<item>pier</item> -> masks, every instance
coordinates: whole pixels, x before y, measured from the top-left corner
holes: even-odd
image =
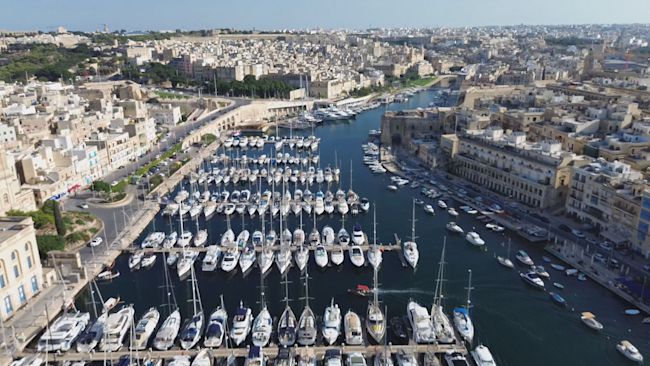
[[[177,247],[167,248],[157,247],[159,248],[145,248],[143,249],[131,247],[125,249],[124,251],[129,252],[160,253],[173,253],[196,252],[196,253],[207,252],[208,246],[198,247],[189,246],[184,248]],[[401,251],[403,247],[398,243],[394,244],[377,244],[377,247],[382,251]],[[354,245],[352,244],[345,246],[335,245],[322,245],[329,252],[336,248],[340,247],[344,250],[348,250]],[[375,246],[372,244],[359,245],[362,251],[367,251]],[[316,246],[312,246],[307,243],[303,246],[310,251],[315,251],[317,247]],[[274,245],[269,248],[275,251],[279,251],[282,249],[281,245]],[[223,246],[216,244],[220,249],[236,248],[236,245],[227,246]],[[288,248],[293,252],[298,251],[300,247],[293,245]],[[255,248],[256,252],[262,252],[265,247],[259,246]]]
[[[375,355],[385,350],[393,355],[403,351],[412,352],[416,354],[424,354],[428,353],[441,354],[448,352],[459,352],[467,356],[468,352],[464,345],[454,344],[426,344],[392,345],[378,345],[356,346],[344,345],[301,347],[296,346],[292,347],[298,354],[308,352],[321,360],[327,350],[339,349],[342,354],[361,353],[367,357]],[[86,353],[70,352],[58,354],[54,353],[48,355],[48,361],[59,362],[71,362],[82,361],[86,362],[99,361],[116,361],[125,356],[130,356],[134,358],[169,359],[178,356],[196,356],[200,350],[196,349],[185,350],[177,349],[163,351],[156,351],[152,350],[136,351],[123,350],[114,352],[98,352]],[[217,358],[225,358],[230,356],[243,357],[248,356],[248,348],[218,348],[211,349],[212,357]],[[276,357],[280,348],[276,346],[268,346],[261,349],[264,356],[272,358]],[[19,357],[32,356],[34,352],[26,351],[18,354]]]

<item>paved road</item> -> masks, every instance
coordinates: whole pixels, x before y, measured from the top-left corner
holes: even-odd
[[[170,129],[171,136],[164,141],[158,143],[146,154],[138,158],[137,161],[131,163],[121,169],[116,170],[104,176],[103,180],[107,182],[117,181],[126,178],[138,169],[156,158],[156,156],[167,150],[190,134],[195,129],[210,123],[224,114],[244,105],[249,104],[250,100],[235,98],[228,98],[232,101],[231,105],[211,114],[209,117],[200,119],[193,121],[187,121]]]

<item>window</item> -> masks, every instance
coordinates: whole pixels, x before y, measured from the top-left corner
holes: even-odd
[[[33,293],[37,293],[39,290],[38,284],[38,280],[37,280],[36,276],[32,276],[31,281],[32,291]]]
[[[32,267],[32,261],[31,256],[27,256],[27,264],[29,269],[33,268]]]
[[[20,303],[23,304],[26,302],[26,298],[25,294],[24,287],[23,285],[20,285],[18,289],[19,299]]]
[[[5,281],[4,274],[2,272],[2,268],[0,268],[0,289],[4,288],[6,284]]]
[[[12,299],[8,296],[6,296],[4,300],[5,304],[5,311],[7,315],[11,315],[13,312],[13,308],[11,300]]]
[[[13,269],[15,277],[16,278],[18,278],[20,276],[20,272],[19,268],[17,264],[14,264]]]

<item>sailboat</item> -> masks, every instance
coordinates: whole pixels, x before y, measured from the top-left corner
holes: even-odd
[[[260,312],[254,320],[252,328],[252,341],[255,346],[260,347],[265,347],[269,343],[273,327],[273,320],[265,302],[265,297],[263,275],[260,273],[260,298],[261,308]]]
[[[285,286],[285,308],[280,318],[278,325],[278,338],[280,345],[287,347],[294,346],[296,339],[297,321],[294,313],[289,304],[288,287],[288,283],[287,276],[285,273],[283,282]]]
[[[206,329],[203,344],[206,347],[220,347],[223,342],[226,332],[226,328],[228,317],[222,295],[221,298],[221,305],[217,307],[215,311],[210,316]]]
[[[262,221],[262,236],[265,238],[262,245],[262,250],[259,255],[258,260],[258,265],[261,273],[266,274],[269,270],[273,264],[275,255],[273,250],[270,246],[274,245],[267,240],[266,241],[264,219],[264,215],[261,215]],[[274,233],[272,237],[275,237]]]
[[[309,251],[304,244],[305,234],[302,228],[302,213],[300,213],[300,224],[299,228],[294,231],[294,244],[299,248],[294,254],[294,258],[298,269],[302,272],[305,268],[308,262],[309,256]]]
[[[497,259],[500,264],[505,267],[510,269],[514,268],[514,265],[510,258],[510,249],[511,243],[509,238],[508,242],[508,246],[507,253],[506,257],[497,256]]]
[[[334,303],[334,298],[332,298],[329,306],[325,310],[323,320],[323,326],[322,331],[323,337],[328,345],[334,344],[338,338],[340,334],[341,318],[341,311],[337,304]]]
[[[446,237],[444,237],[443,245],[436,284],[434,295],[434,301],[431,308],[431,317],[435,333],[439,343],[449,344],[455,342],[453,330],[451,326],[448,318],[444,311],[442,303],[443,297],[444,267],[445,262],[444,262],[446,246]]]
[[[376,209],[374,204],[373,206],[373,244],[367,253],[368,262],[372,265],[373,269],[378,269],[382,262],[383,258],[382,252],[377,245],[376,224]]]
[[[172,347],[180,329],[181,321],[181,317],[176,303],[176,299],[174,293],[169,277],[167,266],[163,266],[164,270],[165,289],[167,298],[167,307],[170,312],[168,316],[162,324],[157,332],[153,342],[153,347],[158,350],[167,350]],[[163,257],[166,255],[163,251]]]
[[[460,307],[454,308],[453,313],[454,324],[461,337],[469,344],[471,345],[474,335],[474,327],[469,313],[471,306],[471,302],[470,298],[472,287],[471,288],[472,271],[468,269],[468,276],[467,299],[465,307]]]
[[[279,271],[281,275],[285,273],[288,269],[291,264],[291,260],[292,256],[291,251],[289,247],[291,242],[291,232],[285,229],[283,233],[282,226],[282,217],[280,217],[280,231],[281,235],[280,242],[280,250],[276,256],[276,264]]]
[[[192,300],[193,308],[193,316],[185,325],[180,335],[180,343],[182,348],[187,350],[195,346],[200,339],[203,331],[204,321],[204,314],[199,290],[195,276],[194,268],[192,265],[191,272]]]
[[[386,320],[378,300],[378,269],[374,267],[373,276],[373,299],[368,304],[366,319],[366,328],[368,333],[377,344],[381,343],[386,331]]]
[[[416,243],[415,228],[415,201],[413,201],[412,212],[412,221],[411,240],[404,242],[403,247],[403,254],[406,261],[412,269],[416,269],[419,259],[419,251]]]
[[[308,281],[309,277],[307,272],[305,272],[304,281],[305,279],[305,306],[298,322],[297,337],[297,341],[300,345],[307,346],[313,345],[315,342],[317,333],[315,316],[309,305],[309,300]]]

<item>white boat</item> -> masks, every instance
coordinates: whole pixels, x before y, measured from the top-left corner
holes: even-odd
[[[166,366],[191,366],[191,362],[189,356],[178,355],[173,357],[171,361],[165,363]]]
[[[40,366],[43,364],[44,360],[40,354],[32,354],[34,355],[29,355],[11,362],[12,363],[8,363],[9,366]],[[73,364],[69,366],[84,366],[83,364],[81,365],[77,365]]]
[[[416,357],[414,353],[404,349],[402,349],[397,353],[396,357],[398,366],[418,366],[418,362]],[[427,366],[432,366],[439,365],[439,362],[438,364],[434,363],[433,365],[427,365],[426,360],[425,358],[425,362],[424,365]]]
[[[194,239],[193,243],[195,247],[200,247],[204,246],[207,241],[208,237],[208,231],[205,229],[200,229],[202,230],[198,230]]]
[[[132,253],[130,257],[129,256],[128,265],[130,270],[133,270],[137,268],[140,264],[144,255],[144,251],[137,251],[133,253]]]
[[[347,345],[361,345],[363,342],[361,321],[359,317],[356,313],[349,309],[344,318],[345,341]]]
[[[511,244],[509,239],[508,244],[507,254],[506,257],[498,256],[497,257],[498,262],[504,267],[511,269],[514,268],[514,265],[510,258],[510,250]]]
[[[468,232],[466,236],[466,240],[470,243],[475,246],[481,246],[485,245],[485,244],[484,240],[480,237],[478,233],[471,231],[473,232]]]
[[[367,254],[367,258],[372,267],[376,269],[379,268],[383,260],[383,253],[381,249],[375,244],[368,249]]]
[[[193,234],[189,231],[183,231],[181,235],[179,237],[177,243],[177,245],[183,248],[189,246],[192,240],[193,236]]]
[[[315,250],[314,255],[315,261],[318,267],[323,268],[327,266],[328,264],[328,255],[327,251],[323,245],[318,245]]]
[[[222,305],[218,307],[210,316],[206,329],[203,344],[206,347],[214,348],[219,347],[222,345],[226,331],[226,325],[228,318],[227,312],[222,301]]]
[[[376,267],[373,272],[373,299],[368,304],[365,322],[367,334],[378,344],[382,343],[383,340],[386,333],[386,319],[379,302],[378,296],[379,292],[378,285],[378,271]]]
[[[594,330],[599,331],[603,329],[603,324],[598,321],[597,321],[595,316],[593,313],[589,312],[584,312],[582,313],[581,314],[581,320],[585,325]]]
[[[117,351],[122,347],[124,339],[126,336],[132,324],[134,315],[134,309],[130,306],[126,306],[117,312],[109,315],[106,321],[105,326],[104,336],[100,342],[99,350],[103,352],[113,352]]]
[[[534,287],[535,288],[543,290],[545,287],[545,285],[542,279],[533,271],[527,271],[529,272],[524,272],[520,273],[521,278],[527,283]]]
[[[446,224],[447,231],[448,229],[450,232],[462,234],[464,231],[456,222],[452,221]]]
[[[262,274],[266,274],[272,266],[274,261],[274,251],[269,247],[265,245],[259,255],[258,260],[258,265],[260,270]]]
[[[295,258],[296,265],[301,272],[305,269],[309,259],[309,250],[306,246],[302,245],[294,252],[294,260]]]
[[[203,349],[198,352],[191,364],[191,366],[212,366],[213,362],[213,356],[210,350],[206,349]]]
[[[437,203],[438,207],[440,207],[442,209],[447,209],[448,207],[446,203],[442,200],[438,200]]]
[[[255,262],[256,258],[256,252],[255,248],[251,245],[246,245],[243,250],[239,258],[239,263],[241,270],[243,274],[247,273],[252,267]]]
[[[471,286],[471,279],[472,271],[468,270],[469,275],[467,291],[467,299],[466,303],[464,307],[458,307],[453,309],[453,318],[454,324],[457,330],[460,335],[467,343],[471,345],[473,340],[474,334],[474,328],[472,320],[469,313],[471,306],[470,296],[472,287]]]
[[[147,348],[148,342],[156,328],[160,319],[160,314],[157,309],[152,307],[147,311],[137,323],[135,327],[134,336],[130,343],[130,348],[133,350],[143,350]]]
[[[407,305],[407,316],[413,333],[412,333],[411,337],[417,344],[426,344],[435,342],[436,336],[432,324],[431,318],[426,308],[411,300]]]
[[[518,261],[527,266],[532,266],[535,264],[534,263],[527,253],[523,250],[519,250],[516,254],[515,256]]]
[[[104,332],[105,324],[108,314],[104,311],[87,330],[80,335],[76,343],[77,352],[82,353],[88,353],[92,351],[96,348],[100,341],[103,337]]]
[[[168,249],[174,247],[177,242],[178,238],[178,234],[176,231],[172,231],[165,239],[162,245],[163,245],[163,247]]]
[[[181,348],[187,350],[193,348],[197,344],[200,339],[203,332],[204,320],[204,314],[202,309],[200,306],[196,306],[194,311],[194,315],[192,317],[185,325],[181,331],[179,337]]]
[[[415,229],[415,203],[413,200],[412,211],[412,220],[411,240],[404,242],[403,247],[402,253],[407,263],[411,268],[415,269],[419,261],[419,252],[417,244],[415,241],[416,240]]]
[[[344,260],[344,252],[341,246],[339,245],[335,245],[330,251],[330,260],[333,264],[338,266],[342,264]]]
[[[285,275],[284,281],[283,282],[285,286],[285,308],[279,320],[277,334],[278,332],[278,340],[281,346],[290,347],[294,345],[296,340],[297,320],[293,311],[289,305],[288,288],[288,282]]]
[[[440,259],[434,294],[434,300],[431,309],[431,315],[432,323],[436,337],[438,343],[449,344],[456,342],[454,332],[449,319],[444,311],[442,302],[444,298],[443,283],[445,282],[444,275],[446,244],[446,236],[443,239],[443,246]]]
[[[347,231],[343,226],[339,231],[337,235],[337,238],[339,245],[344,246],[348,246],[350,243],[350,237]]]
[[[141,263],[141,267],[144,268],[149,268],[153,266],[155,264],[157,257],[155,253],[149,253],[142,258]]]
[[[334,299],[332,297],[331,303],[325,310],[323,320],[323,324],[322,333],[327,345],[331,345],[335,343],[338,338],[340,334],[341,318],[341,311],[337,304],[334,303]]]
[[[280,247],[280,249],[276,255],[276,265],[280,274],[284,274],[288,269],[290,267],[291,263],[292,256],[290,248],[286,245]]]
[[[177,274],[179,278],[184,279],[190,274],[192,267],[193,269],[194,262],[198,253],[190,251],[184,251],[177,264]]]
[[[260,347],[265,347],[269,342],[273,328],[273,320],[265,304],[262,309],[255,319],[253,323],[252,330],[252,341],[255,346]]]
[[[362,250],[360,246],[356,245],[352,245],[349,249],[349,254],[350,260],[355,267],[362,267],[365,263],[365,258]]]
[[[230,337],[237,347],[242,344],[247,337],[250,331],[252,324],[252,313],[250,308],[244,307],[243,303],[241,302],[235,313],[232,326],[230,333]]]
[[[233,247],[228,248],[223,256],[221,264],[221,269],[225,272],[229,272],[233,271],[236,267],[238,263],[240,257],[240,253],[237,247]]]
[[[205,272],[210,272],[215,270],[218,264],[218,262],[220,251],[219,247],[216,245],[211,245],[207,247],[206,253],[202,261],[202,265],[201,269]]]
[[[477,366],[496,366],[496,363],[490,351],[487,346],[479,345],[471,352],[472,357],[474,360]]]
[[[643,357],[636,347],[632,345],[629,341],[623,340],[616,345],[616,349],[629,360],[639,363],[643,363]]]
[[[455,210],[456,209],[452,207],[447,210],[448,214],[454,217],[457,217],[459,215],[458,212]]]
[[[179,310],[175,310],[167,317],[156,334],[153,344],[154,348],[158,350],[167,350],[172,347],[180,329],[181,323],[181,318]]]
[[[357,245],[363,245],[365,242],[365,235],[362,230],[360,224],[355,224],[354,228],[353,226],[352,242]]]
[[[316,321],[314,313],[309,304],[309,292],[308,281],[309,277],[307,272],[305,272],[304,280],[305,282],[305,304],[297,325],[296,339],[297,343],[303,346],[310,346],[315,344],[317,334]]]
[[[336,239],[335,233],[331,226],[325,226],[322,231],[322,242],[326,245],[333,245]]]

